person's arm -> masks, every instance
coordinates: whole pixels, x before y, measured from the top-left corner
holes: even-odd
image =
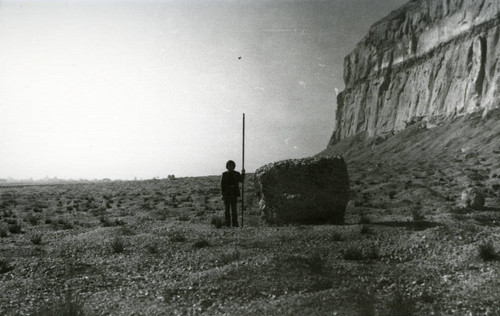
[[[225,175],[223,172],[220,185],[221,189],[221,197],[225,196],[224,195],[225,190],[227,185],[226,184]]]

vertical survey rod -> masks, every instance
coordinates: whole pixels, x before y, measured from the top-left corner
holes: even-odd
[[[244,171],[245,153],[245,113],[243,113],[243,117],[242,134],[242,168]],[[241,195],[242,199],[241,203],[242,205],[242,214],[241,225],[243,228],[244,222],[244,182],[245,180],[243,178],[242,187],[242,193]]]

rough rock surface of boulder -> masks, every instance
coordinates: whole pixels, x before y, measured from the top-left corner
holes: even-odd
[[[485,203],[485,199],[481,192],[478,189],[474,188],[467,188],[462,192],[461,197],[461,202],[465,207],[470,208],[477,210],[480,210],[484,208]]]
[[[260,198],[259,205],[263,218],[270,224],[284,224],[295,223],[300,224],[343,223],[345,212],[349,197],[349,185],[347,168],[344,159],[340,157],[314,157],[310,158],[286,160],[266,165],[255,171],[254,182]]]

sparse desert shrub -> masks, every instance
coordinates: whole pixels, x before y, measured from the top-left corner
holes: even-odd
[[[500,255],[496,252],[492,242],[490,240],[489,242],[483,243],[478,246],[479,255],[482,260],[485,261],[489,261],[498,260]]]
[[[324,270],[325,266],[325,260],[323,257],[320,252],[315,252],[313,253],[307,257],[309,269],[313,273],[321,274]]]
[[[106,208],[102,207],[97,207],[99,208],[95,208],[91,210],[91,214],[94,216],[103,216],[105,214],[106,210]]]
[[[344,252],[343,257],[345,260],[360,261],[364,259],[363,253],[361,249],[357,248],[350,247]]]
[[[13,267],[8,260],[4,259],[0,259],[0,274],[3,274],[8,272],[14,269],[13,268]]]
[[[7,237],[8,235],[8,229],[3,226],[0,226],[0,237],[3,238]]]
[[[306,256],[302,255],[293,255],[277,256],[275,259],[277,268],[282,271],[288,271],[291,269],[296,269],[301,270],[305,272],[316,274],[323,274],[325,266],[325,261],[319,252],[315,252]]]
[[[196,241],[193,245],[194,248],[202,248],[210,246],[210,242],[207,240],[203,238],[200,238],[200,239]]]
[[[43,307],[37,311],[36,315],[41,316],[82,316],[86,315],[84,308],[84,304],[79,298],[74,298],[72,294],[68,293],[65,297],[53,302],[48,305]]]
[[[371,223],[371,221],[369,217],[365,214],[363,214],[360,216],[360,220],[359,223],[362,224],[367,224]]]
[[[379,248],[375,246],[372,246],[369,251],[365,254],[364,255],[364,259],[371,260],[375,260],[379,258]]]
[[[111,204],[110,200],[105,200],[104,205],[104,207],[108,209],[111,208]]]
[[[414,221],[420,221],[425,220],[425,216],[423,210],[419,208],[416,208],[412,210],[412,217]]]
[[[215,226],[216,228],[220,228],[224,226],[225,225],[225,221],[223,217],[219,216],[213,216],[211,219],[211,224]]]
[[[16,224],[18,223],[16,219],[14,218],[9,218],[5,219],[5,222],[8,224]],[[16,216],[11,216],[14,217]]]
[[[36,207],[33,208],[33,212],[38,213],[42,213],[43,211],[43,209],[39,207],[34,206]]]
[[[167,209],[160,209],[155,212],[156,216],[157,219],[161,221],[165,221],[167,219],[168,211]]]
[[[362,249],[358,248],[351,247],[346,250],[343,255],[343,258],[346,260],[356,261],[369,260],[374,260],[379,258],[379,250],[376,246],[372,246],[365,254]]]
[[[33,235],[32,235],[30,239],[33,244],[36,245],[40,245],[42,243],[42,239],[43,237],[41,233],[37,233]]]
[[[480,231],[479,227],[473,223],[467,222],[460,226],[463,232],[468,233],[469,233],[474,236],[475,235]]]
[[[351,292],[351,296],[356,307],[357,315],[362,316],[372,316],[376,315],[376,297],[372,294],[368,292],[365,288],[357,288]]]
[[[16,220],[15,223],[9,223],[8,228],[9,232],[13,234],[20,234],[22,232],[22,228],[20,224]]]
[[[146,200],[144,200],[144,201],[141,205],[140,207],[144,210],[151,210],[154,208],[152,207],[150,202]]]
[[[118,231],[119,234],[123,236],[131,236],[136,234],[136,233],[132,228],[125,226],[121,226]]]
[[[104,216],[101,216],[99,219],[101,223],[104,227],[121,226],[125,225],[125,223],[124,221],[119,219],[115,219],[114,221],[108,220],[110,219]]]
[[[429,289],[424,289],[421,294],[419,298],[422,302],[429,304],[433,304],[438,300],[438,296]]]
[[[60,218],[55,221],[52,221],[51,224],[52,225],[54,229],[61,230],[65,230],[72,229],[74,228],[74,224],[70,221],[68,219],[62,218]]]
[[[13,213],[12,210],[8,209],[3,209],[2,212],[2,216],[0,217],[6,218],[13,217]]]
[[[117,236],[112,240],[111,244],[111,248],[113,253],[121,253],[124,251],[125,247],[125,242],[123,238],[119,236]]]
[[[149,253],[152,254],[157,254],[159,250],[158,242],[154,241],[147,244],[146,243],[146,248]]]
[[[26,216],[25,220],[29,222],[32,226],[34,226],[38,225],[39,221],[40,221],[40,217],[34,214],[31,214],[31,213],[27,216]]]
[[[397,192],[395,191],[390,191],[388,194],[388,195],[390,199],[394,199],[395,195],[396,197]]]
[[[220,262],[223,264],[227,264],[240,259],[241,255],[239,251],[240,250],[236,250],[232,249],[234,250],[230,250],[227,252],[222,253],[219,258],[219,262]]]
[[[101,222],[102,226],[107,227],[113,226],[113,223],[108,219],[110,218],[108,218],[103,215],[99,217],[99,221]]]
[[[330,241],[344,241],[344,237],[342,236],[343,235],[337,232],[334,232],[334,233],[330,235]]]
[[[386,305],[387,311],[387,315],[414,315],[416,311],[416,301],[412,298],[404,296],[400,291],[396,291]]]
[[[371,235],[375,234],[374,230],[371,227],[363,225],[360,230],[360,233],[363,234],[367,234]]]
[[[187,239],[184,234],[180,231],[171,231],[167,234],[168,236],[170,241],[175,242],[183,242],[187,240]]]

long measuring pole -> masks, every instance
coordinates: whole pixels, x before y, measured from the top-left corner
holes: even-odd
[[[242,169],[244,169],[245,155],[245,113],[243,113],[243,119],[242,142]],[[242,186],[242,195],[241,193],[242,199],[241,203],[242,205],[242,213],[241,226],[245,225],[244,224],[244,181],[243,179]]]

